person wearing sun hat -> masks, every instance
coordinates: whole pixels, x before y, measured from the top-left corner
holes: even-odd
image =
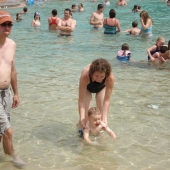
[[[10,113],[11,108],[16,108],[19,104],[19,100],[17,84],[17,77],[15,65],[15,57],[16,45],[14,41],[8,37],[12,29],[13,24],[11,16],[8,12],[4,11],[0,11],[0,143],[2,138],[3,139],[2,141],[3,145],[4,153],[12,157],[13,161],[15,165],[20,167],[26,164],[19,158],[19,157],[14,154],[14,150],[12,140],[12,130],[10,124],[10,116],[9,111]],[[11,87],[13,91],[13,101],[12,98]]]
[[[0,24],[1,24],[7,21],[12,22],[12,20],[11,16],[8,12],[4,11],[0,11]]]

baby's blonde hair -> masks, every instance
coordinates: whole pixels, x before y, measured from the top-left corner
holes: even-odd
[[[97,107],[93,107],[89,109],[88,112],[88,117],[90,117],[92,115],[100,115],[101,114],[99,109]]]

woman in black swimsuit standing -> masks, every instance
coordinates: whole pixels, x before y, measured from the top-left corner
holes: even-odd
[[[79,126],[84,130],[86,122],[87,122],[88,114],[87,114],[90,104],[92,97],[92,93],[96,93],[96,104],[102,114],[102,121],[104,121],[107,126],[108,109],[109,111],[110,102],[110,98],[114,84],[114,77],[111,68],[111,66],[108,61],[102,58],[101,58],[94,60],[91,64],[87,65],[83,70],[80,78],[79,87],[79,98],[78,103],[80,120],[79,118]]]

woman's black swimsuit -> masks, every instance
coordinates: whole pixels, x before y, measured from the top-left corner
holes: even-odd
[[[90,82],[87,86],[87,90],[91,92],[92,93],[97,93],[101,91],[106,85],[105,84],[106,76],[101,83],[94,81],[93,83],[91,78],[89,75],[90,81]]]

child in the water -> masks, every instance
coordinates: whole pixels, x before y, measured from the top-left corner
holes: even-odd
[[[83,132],[83,136],[85,141],[90,144],[95,145],[97,144],[93,142],[89,139],[89,135],[100,135],[101,131],[103,131],[103,130],[107,132],[113,139],[116,139],[116,135],[115,134],[101,119],[102,116],[100,111],[97,107],[93,107],[88,110],[88,122],[86,123],[86,127]]]

